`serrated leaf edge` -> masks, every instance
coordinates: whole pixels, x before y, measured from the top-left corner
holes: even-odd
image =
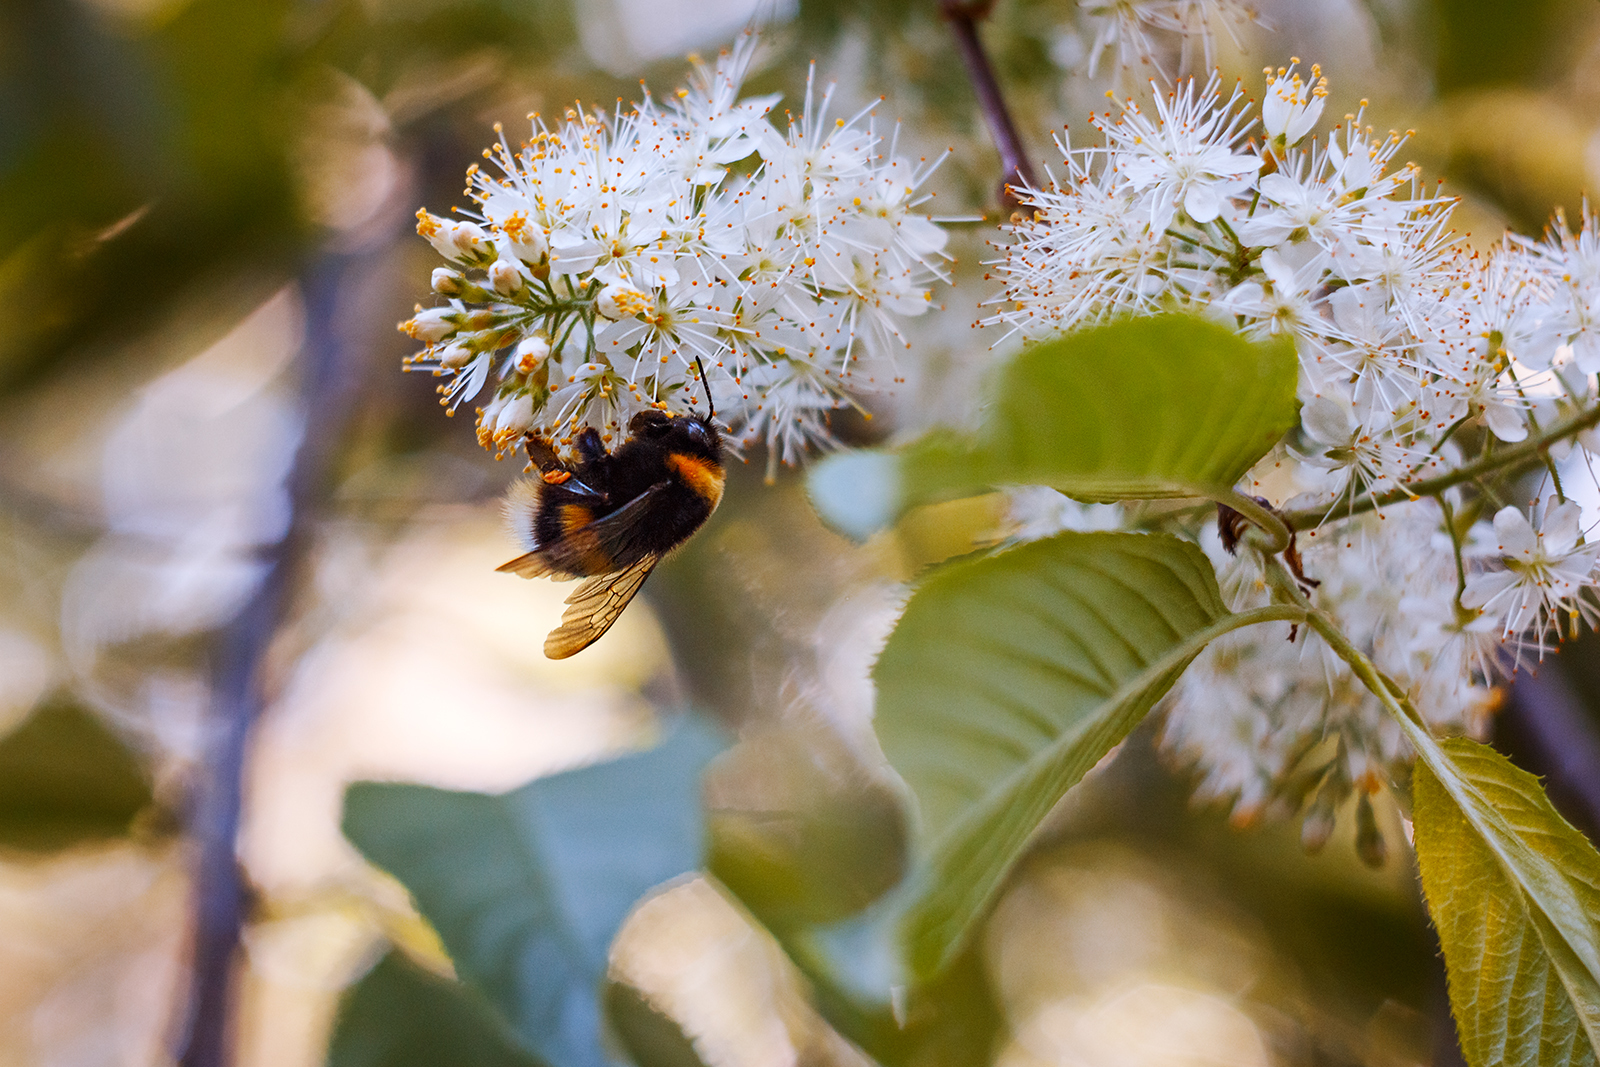
[[[937,974],[959,953],[975,920],[986,913],[1004,887],[1005,876],[1020,858],[1049,812],[1098,760],[1130,732],[1205,646],[1218,637],[1245,626],[1274,621],[1301,621],[1305,612],[1293,606],[1273,605],[1246,612],[1226,614],[1213,624],[1194,633],[1114,690],[1099,707],[1107,712],[1084,717],[1079,728],[1061,734],[1009,774],[1004,782],[947,827],[907,884],[907,904],[900,920],[903,938],[913,947],[909,954],[913,971],[924,978]],[[929,918],[939,900],[958,898],[949,887],[958,883],[950,875],[954,854],[966,840],[983,835],[990,842],[1007,840],[979,833],[984,822],[1028,792],[1026,788],[1031,781],[1050,781],[1054,774],[1056,782],[1047,791],[1055,795],[1048,803],[1035,803],[1030,807],[1029,829],[1009,844],[1013,854],[992,877],[968,916],[954,932],[947,929],[939,940],[942,946],[937,957],[929,961],[916,951],[917,931],[936,925],[948,926],[951,921]],[[1101,725],[1109,739],[1094,760],[1085,759],[1074,772],[1071,749]],[[1116,717],[1118,711],[1134,707],[1147,692],[1151,698],[1136,715]],[[992,843],[981,854],[993,853]],[[947,915],[956,909],[944,908]]]

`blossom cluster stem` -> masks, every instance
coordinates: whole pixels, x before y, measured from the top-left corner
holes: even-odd
[[[987,15],[991,6],[990,0],[941,0],[941,12],[949,23],[996,148],[1001,158],[1002,176],[1000,191],[1002,204],[1013,210],[1020,206],[1020,201],[1014,190],[1019,187],[1036,188],[1035,176],[1022,147],[1022,143],[994,73],[993,67],[978,35],[977,23]]]
[[[1419,752],[1428,746],[1440,761],[1443,757],[1433,740],[1431,732],[1394,683],[1386,678],[1365,654],[1351,642],[1331,615],[1313,605],[1281,563],[1269,558],[1265,562],[1269,582],[1277,595],[1289,605],[1303,609],[1306,623],[1327,643],[1332,651],[1348,664],[1355,675],[1397,721]],[[1438,771],[1434,764],[1435,760],[1429,759],[1430,767]]]
[[[1478,460],[1433,478],[1425,479],[1379,494],[1366,493],[1345,505],[1336,505],[1330,509],[1308,508],[1285,513],[1282,517],[1295,529],[1309,529],[1326,522],[1347,518],[1383,507],[1441,493],[1454,486],[1474,481],[1488,474],[1517,465],[1531,459],[1543,460],[1550,446],[1600,424],[1600,403],[1552,426],[1548,431],[1531,436],[1525,440],[1487,454]]]
[[[1238,512],[1270,539],[1262,548],[1270,554],[1275,555],[1287,549],[1291,544],[1292,527],[1269,508],[1246,495],[1231,491],[1217,495],[1217,501]]]
[[[1350,641],[1330,614],[1313,606],[1285,568],[1275,560],[1267,560],[1269,580],[1279,596],[1294,606],[1304,609],[1306,622],[1350,668],[1352,672],[1377,699],[1395,720],[1418,755],[1439,780],[1454,794],[1463,785],[1426,723],[1397,684],[1382,673],[1370,659]]]

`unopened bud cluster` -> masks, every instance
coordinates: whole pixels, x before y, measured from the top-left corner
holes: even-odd
[[[440,302],[401,325],[426,348],[407,362],[446,377],[440,391],[448,408],[489,393],[478,412],[478,439],[498,454],[531,432],[562,448],[587,426],[611,440],[644,407],[703,412],[708,387],[719,417],[750,442],[765,440],[772,460],[794,461],[808,445],[827,438],[826,414],[893,375],[887,361],[905,345],[896,323],[931,306],[930,284],[943,276],[944,231],[918,210],[930,166],[884,152],[868,110],[851,119],[831,119],[828,91],[779,129],[768,118],[776,98],[738,99],[756,41],[748,35],[713,67],[697,63],[690,85],[663,104],[652,99],[607,117],[573,111],[553,130],[535,118],[531,140],[514,149],[504,140],[486,153],[497,174],[474,167],[468,176],[475,210],[456,221],[419,211],[418,231],[448,262],[431,279]]]

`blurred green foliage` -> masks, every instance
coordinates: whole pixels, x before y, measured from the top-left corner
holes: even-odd
[[[1446,93],[1490,85],[1517,84],[1545,85],[1560,78],[1581,38],[1571,31],[1590,15],[1592,6],[1585,0],[1529,0],[1512,4],[1491,0],[1430,0],[1427,7],[1435,32],[1431,40],[1436,81],[1440,91]]]
[[[360,783],[347,792],[344,824],[346,834],[370,860],[394,874],[411,890],[420,910],[439,931],[461,975],[509,1020],[523,1045],[562,1067],[604,1067],[610,1060],[601,1043],[599,999],[611,941],[634,903],[652,888],[699,867],[704,850],[699,783],[702,769],[725,742],[717,730],[688,715],[655,750],[540,779],[499,797],[398,784]]]
[[[21,103],[18,122],[0,136],[0,258],[4,300],[31,309],[0,343],[0,381],[54,370],[66,351],[87,352],[98,342],[146,326],[192,282],[249,265],[287,267],[308,234],[297,216],[284,150],[284,133],[273,121],[296,66],[283,32],[293,5],[273,0],[238,5],[222,0],[194,0],[160,26],[120,25],[88,5],[62,0],[39,0],[0,11],[0,93]]]
[[[0,846],[39,851],[57,850],[79,842],[119,836],[128,833],[136,818],[153,804],[150,781],[141,760],[95,714],[69,699],[56,698],[36,710],[28,720],[0,740]]]
[[[426,971],[397,951],[391,951],[349,992],[343,1001],[327,1059],[328,1067],[543,1067],[543,1062],[517,1045],[511,1033],[482,996],[469,988]]]

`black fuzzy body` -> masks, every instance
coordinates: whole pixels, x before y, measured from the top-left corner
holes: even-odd
[[[720,501],[724,477],[721,437],[710,421],[691,416],[672,418],[652,410],[633,418],[629,437],[613,452],[607,452],[594,429],[584,431],[576,443],[580,461],[570,466],[534,458],[546,470],[571,476],[557,483],[548,474],[539,488],[533,516],[533,552],[543,556],[552,569],[576,576],[590,576],[624,569],[650,557],[660,557],[684,542],[704,524]]]

